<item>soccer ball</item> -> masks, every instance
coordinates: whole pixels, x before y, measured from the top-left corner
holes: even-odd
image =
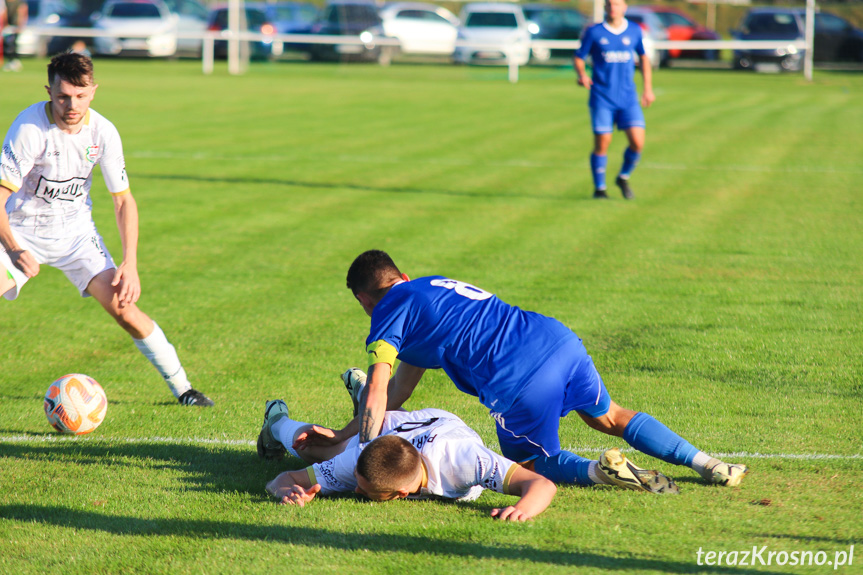
[[[60,433],[80,435],[89,433],[96,429],[104,419],[107,408],[107,398],[100,384],[88,376],[81,374],[69,374],[58,379],[49,386],[44,399],[44,410],[50,424]]]

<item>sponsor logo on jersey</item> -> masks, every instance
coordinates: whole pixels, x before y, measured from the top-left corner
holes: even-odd
[[[9,145],[7,144],[2,147],[2,155],[0,155],[0,162],[2,162],[2,169],[7,172],[13,175],[20,176],[21,174],[20,170],[18,167],[20,160]]]
[[[90,146],[85,149],[86,158],[90,163],[94,163],[98,160],[99,156],[99,146]]]
[[[603,37],[602,36],[599,40],[599,44],[603,45],[607,45],[609,44],[609,40],[607,38]]]
[[[618,63],[627,63],[632,61],[632,52],[628,50],[623,50],[619,51],[607,51],[602,53],[604,61],[609,64]]]
[[[627,46],[631,45],[631,41],[629,37],[624,36],[622,39],[622,43]]]
[[[86,195],[86,178],[74,178],[63,181],[53,181],[41,177],[36,187],[35,196],[48,203],[55,201],[68,201],[73,202]]]

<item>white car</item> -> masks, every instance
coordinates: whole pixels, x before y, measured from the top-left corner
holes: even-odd
[[[379,11],[382,22],[383,31],[386,36],[398,39],[401,53],[408,54],[452,55],[455,50],[459,21],[449,10],[432,4],[412,2],[400,2],[387,5]]]
[[[511,60],[519,66],[527,64],[530,54],[531,34],[521,6],[517,4],[499,3],[473,3],[465,5],[460,15],[462,23],[459,29],[458,44],[453,56],[455,63],[476,63],[480,62],[506,64]]]
[[[94,53],[102,55],[137,54],[155,57],[171,57],[177,53],[178,16],[170,11],[167,5],[160,0],[108,0],[101,12],[94,16],[94,28],[100,31],[111,32],[112,36],[94,38]]]

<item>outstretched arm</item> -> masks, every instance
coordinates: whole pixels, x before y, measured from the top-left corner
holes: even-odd
[[[123,261],[117,269],[112,282],[113,286],[121,286],[118,296],[120,308],[137,302],[141,294],[141,287],[137,269],[138,221],[138,212],[136,203],[131,192],[113,195],[115,214],[123,249]]]
[[[577,77],[577,83],[585,88],[590,89],[592,85],[592,81],[586,70],[586,64],[584,59],[575,56],[573,62]]]
[[[538,515],[547,508],[556,493],[556,486],[549,479],[518,465],[509,481],[508,493],[522,497],[514,505],[503,508],[492,509],[491,516],[502,520],[515,521],[524,521]]]
[[[269,494],[279,500],[280,504],[303,506],[314,498],[321,488],[319,484],[311,485],[307,469],[302,470],[286,471],[279,475],[273,480],[267,484],[266,489]]]

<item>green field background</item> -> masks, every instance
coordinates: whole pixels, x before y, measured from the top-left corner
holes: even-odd
[[[0,301],[0,573],[403,573],[417,570],[474,573],[828,572],[832,566],[698,566],[696,552],[746,550],[837,552],[858,545],[854,565],[833,572],[863,573],[863,448],[863,312],[863,203],[859,184],[863,178],[863,74],[818,71],[811,85],[797,75],[759,75],[727,71],[667,70],[655,74],[656,104],[647,111],[647,147],[632,181],[637,200],[593,201],[588,161],[592,143],[585,93],[567,68],[522,69],[518,84],[508,83],[505,69],[407,65],[254,64],[245,76],[230,77],[222,65],[206,77],[195,62],[98,61],[95,108],[114,122],[123,137],[129,177],[140,212],[139,268],[144,290],[139,306],[158,322],[176,347],[193,384],[216,401],[214,409],[181,408],[125,335],[92,300],[80,298],[60,272],[45,267],[15,302]],[[409,276],[441,274],[477,285],[516,305],[559,318],[583,338],[615,402],[652,414],[704,450],[750,466],[752,472],[736,490],[707,486],[691,471],[627,451],[634,461],[677,478],[682,495],[664,498],[612,489],[563,487],[549,510],[527,524],[500,524],[487,514],[512,499],[488,492],[474,503],[400,502],[373,504],[351,497],[316,501],[301,510],[269,502],[263,484],[283,469],[303,467],[299,461],[261,462],[253,451],[266,399],[285,398],[295,418],[339,427],[349,419],[350,404],[338,376],[349,366],[363,366],[368,320],[345,286],[346,269],[355,256],[369,248],[385,249]],[[101,382],[110,398],[106,422],[87,438],[59,439],[45,422],[41,399],[50,382],[67,372],[85,372]],[[477,401],[456,391],[444,374],[428,372],[408,405],[453,410],[496,448],[493,422]],[[4,131],[23,107],[45,98],[44,60],[28,60],[22,73],[0,76],[0,124]],[[562,445],[594,457],[604,448],[628,446],[569,417],[561,425]],[[122,257],[110,199],[97,170],[92,193],[97,224],[117,261]],[[619,133],[610,152],[609,173],[618,168],[625,140]]]

